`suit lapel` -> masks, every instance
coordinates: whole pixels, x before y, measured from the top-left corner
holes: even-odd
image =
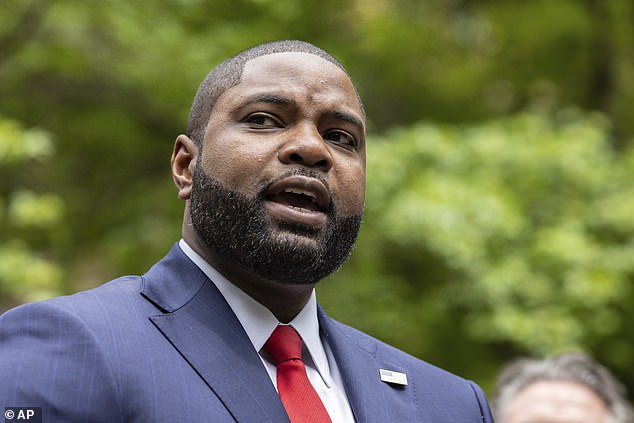
[[[158,307],[164,313],[149,317],[151,321],[192,367],[225,405],[237,422],[288,422],[288,418],[278,395],[259,357],[238,320],[220,293],[199,268],[186,257],[179,247],[174,246],[168,255],[143,276],[144,284],[141,294]],[[413,393],[416,387],[410,379],[408,386],[391,385],[380,380],[379,369],[408,373],[406,369],[377,356],[377,342],[332,320],[318,306],[318,315],[321,329],[332,351],[343,379],[346,392],[357,422],[368,423],[394,421],[411,421],[413,416],[425,416],[424,410],[416,409]]]
[[[321,329],[332,351],[343,379],[347,396],[354,413],[357,422],[370,423],[412,421],[413,416],[424,416],[423,411],[416,409],[414,394],[416,388],[410,379],[407,386],[393,385],[380,380],[380,369],[390,370],[408,374],[407,369],[385,360],[376,357],[377,347],[376,341],[351,329],[344,330],[340,325],[327,316],[320,307],[318,311]]]
[[[161,262],[145,276],[143,295],[168,312],[150,317],[151,321],[196,371],[224,404],[238,422],[289,422],[286,413],[274,387],[258,355],[236,317],[216,287],[206,277],[180,250],[172,250],[164,260],[165,267],[161,268]],[[176,286],[182,286],[183,290],[178,293],[173,292]],[[179,295],[184,305],[173,302]],[[169,289],[170,299],[162,297]],[[176,276],[173,271],[176,267],[181,275]],[[183,291],[194,295],[184,295]]]

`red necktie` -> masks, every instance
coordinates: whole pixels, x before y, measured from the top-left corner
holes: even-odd
[[[263,347],[275,362],[277,367],[277,387],[282,402],[292,423],[331,423],[329,416],[320,398],[308,379],[305,366],[301,358],[302,341],[295,329],[290,326],[278,325]]]

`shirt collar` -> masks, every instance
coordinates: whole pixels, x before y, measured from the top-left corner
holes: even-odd
[[[189,246],[182,238],[178,243],[181,249],[206,275],[215,285],[221,293],[240,322],[256,351],[260,351],[276,327],[280,323],[270,311],[224,277]],[[296,317],[289,323],[299,334],[310,356],[315,367],[328,387],[332,386],[332,381],[327,357],[320,334],[315,291],[313,291],[308,302]]]

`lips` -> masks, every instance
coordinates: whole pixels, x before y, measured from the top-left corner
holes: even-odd
[[[281,180],[273,184],[269,189],[265,198],[273,214],[284,220],[289,220],[308,225],[316,225],[325,222],[326,213],[330,204],[330,197],[328,191],[323,183],[315,178],[305,176],[295,175]]]

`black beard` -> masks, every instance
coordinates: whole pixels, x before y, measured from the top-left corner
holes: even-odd
[[[337,270],[346,260],[352,251],[362,220],[362,213],[349,217],[339,217],[335,207],[331,206],[327,213],[326,226],[320,230],[299,224],[283,223],[275,223],[282,233],[277,234],[273,232],[272,224],[265,214],[264,201],[268,189],[275,181],[263,188],[255,198],[251,198],[237,192],[225,189],[218,181],[205,173],[197,164],[193,177],[193,183],[190,204],[190,214],[194,229],[206,244],[224,260],[244,266],[265,279],[288,284],[313,284]],[[300,169],[282,175],[279,179],[298,174],[319,178],[316,173]],[[310,238],[313,242],[307,242],[303,237]]]

